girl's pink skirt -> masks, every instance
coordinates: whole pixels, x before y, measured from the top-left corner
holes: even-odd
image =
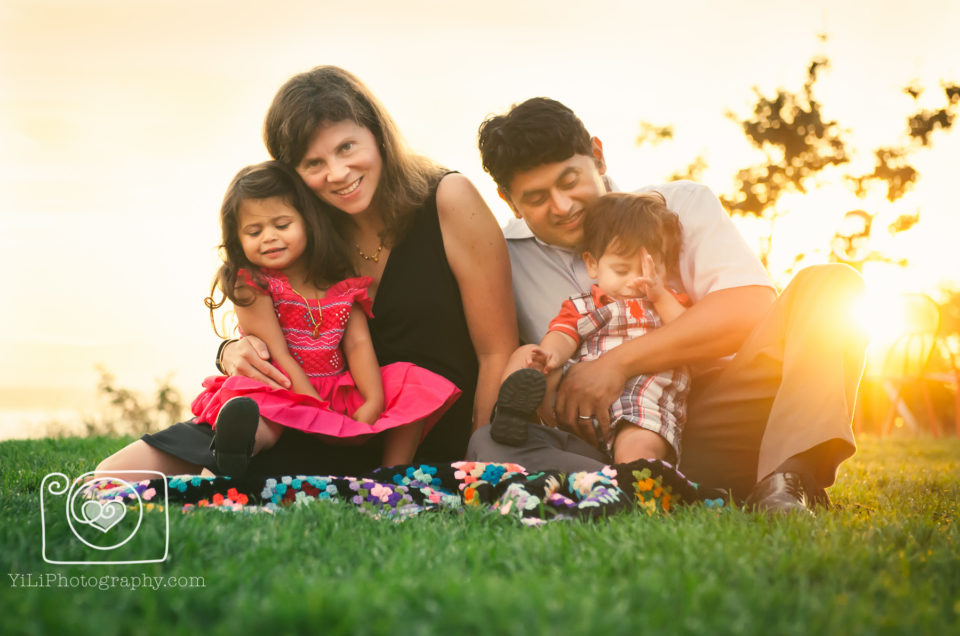
[[[391,429],[420,421],[424,421],[424,436],[461,394],[461,390],[444,377],[410,363],[398,362],[380,368],[385,396],[385,408],[379,419],[373,424],[355,421],[350,416],[364,401],[349,372],[310,379],[321,400],[284,389],[274,389],[258,381],[239,376],[210,376],[203,381],[203,390],[192,403],[191,409],[198,422],[206,422],[214,426],[220,409],[227,400],[239,396],[249,397],[257,403],[263,418],[281,425],[324,436],[346,443],[359,443],[369,436]]]

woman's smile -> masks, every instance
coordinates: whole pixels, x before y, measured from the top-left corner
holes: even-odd
[[[373,200],[382,173],[383,163],[377,140],[370,130],[350,120],[321,124],[315,132],[302,159],[296,169],[305,182],[321,199],[348,214],[361,214],[368,210]]]
[[[361,176],[348,186],[345,188],[333,191],[335,194],[342,197],[350,195],[358,189],[363,178]]]

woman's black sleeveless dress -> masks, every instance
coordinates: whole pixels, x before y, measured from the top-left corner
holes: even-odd
[[[412,212],[413,218],[405,236],[392,248],[377,290],[369,325],[376,354],[381,365],[402,361],[411,362],[445,377],[461,389],[462,395],[435,425],[419,448],[415,461],[446,463],[463,459],[472,427],[472,412],[478,373],[478,362],[468,330],[459,287],[447,260],[440,229],[436,200],[437,182],[423,206]],[[254,457],[249,466],[249,475],[314,474],[354,474],[367,471],[379,465],[382,449],[378,438],[360,446],[329,445],[320,438],[288,428],[273,448]],[[213,458],[209,448],[212,432],[210,425],[185,422],[141,438],[150,445],[187,461],[213,469]]]

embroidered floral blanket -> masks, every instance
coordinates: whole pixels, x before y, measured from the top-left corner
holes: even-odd
[[[169,505],[181,505],[186,512],[201,506],[241,512],[274,512],[288,506],[335,502],[351,505],[378,518],[403,519],[431,510],[469,506],[484,507],[532,526],[561,519],[589,519],[636,511],[652,516],[667,513],[677,506],[698,503],[712,507],[728,506],[723,491],[702,488],[688,479],[668,463],[657,460],[640,460],[629,464],[604,467],[601,471],[566,474],[557,471],[531,472],[519,465],[510,463],[457,462],[447,465],[420,464],[381,469],[364,476],[291,476],[254,480],[202,477],[185,475],[166,478],[166,488]],[[128,504],[139,495],[142,501],[156,503],[165,486],[162,480],[133,483],[136,493],[117,481],[99,488],[97,495],[100,500],[118,500]]]

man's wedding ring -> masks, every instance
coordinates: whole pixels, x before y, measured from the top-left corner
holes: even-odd
[[[589,416],[579,415],[578,416],[579,419],[590,420],[594,419],[593,416]]]

